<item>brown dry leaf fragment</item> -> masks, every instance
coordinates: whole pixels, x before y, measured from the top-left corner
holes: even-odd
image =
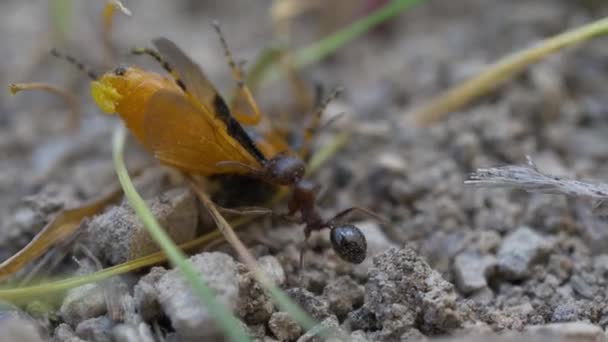
[[[91,200],[80,206],[73,208],[66,208],[57,213],[50,221],[27,245],[14,255],[0,264],[0,280],[5,278],[20,270],[23,266],[39,257],[43,254],[55,243],[65,238],[74,233],[83,219],[98,213],[111,203],[119,199],[122,194],[121,187],[116,187],[109,192]]]

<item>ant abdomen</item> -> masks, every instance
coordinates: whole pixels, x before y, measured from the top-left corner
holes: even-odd
[[[366,257],[367,243],[364,235],[358,227],[348,224],[333,227],[330,231],[330,238],[334,251],[344,260],[354,264],[359,264],[364,261]]]

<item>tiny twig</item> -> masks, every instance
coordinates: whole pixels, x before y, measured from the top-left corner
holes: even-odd
[[[258,265],[256,260],[233,230],[229,223],[225,220],[209,197],[193,177],[188,177],[192,188],[196,195],[210,214],[215,222],[218,229],[222,234],[227,242],[235,249],[240,259],[252,273],[255,279],[266,289],[276,302],[281,309],[290,313],[294,319],[306,329],[311,329],[316,325],[315,321],[305,312],[285,295],[263,271]]]

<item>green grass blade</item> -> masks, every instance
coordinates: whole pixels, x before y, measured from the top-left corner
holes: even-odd
[[[294,64],[296,68],[301,68],[319,61],[328,56],[334,53],[343,46],[382,23],[392,18],[415,5],[426,0],[392,0],[387,4],[368,15],[330,35],[306,47],[297,50],[294,54]],[[271,83],[279,78],[279,71],[276,67],[276,58],[270,62],[267,58],[276,57],[265,51],[260,58],[265,60],[259,63],[255,63],[255,73],[247,76],[247,84],[256,85],[261,85],[265,83]]]
[[[431,124],[440,120],[450,113],[458,110],[479,97],[494,89],[500,84],[510,79],[530,65],[566,48],[586,41],[596,37],[608,34],[608,18],[604,18],[597,21],[573,29],[541,41],[529,48],[516,52],[501,59],[488,66],[476,76],[453,87],[431,100],[427,103],[410,111],[405,115],[415,118],[420,124]]]
[[[157,221],[147,206],[145,202],[137,192],[129,176],[123,160],[123,150],[126,133],[124,126],[120,126],[115,132],[113,139],[113,158],[117,175],[126,197],[140,219],[152,237],[166,254],[170,262],[175,265],[192,287],[193,291],[208,308],[218,324],[232,341],[250,341],[250,340],[239,323],[226,308],[216,301],[213,292],[206,284],[183,253],[173,242]]]
[[[65,42],[69,34],[71,25],[72,17],[72,0],[52,0],[50,3],[51,20],[54,32],[54,41],[55,45],[61,45],[61,43]]]
[[[296,52],[295,57],[295,62],[296,66],[300,67],[308,65],[318,61],[326,57],[364,33],[387,20],[389,20],[403,11],[425,0],[393,0],[365,17],[317,42]]]

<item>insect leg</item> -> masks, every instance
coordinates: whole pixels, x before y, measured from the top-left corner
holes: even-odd
[[[322,114],[330,102],[339,96],[342,91],[342,88],[336,88],[330,95],[329,97],[317,105],[309,122],[305,129],[304,134],[304,141],[302,147],[298,150],[299,154],[302,158],[307,159],[310,154],[310,150],[313,139],[319,129],[321,125],[321,120]]]
[[[224,50],[225,56],[228,61],[228,64],[231,70],[233,77],[237,83],[239,91],[238,93],[242,95],[247,103],[251,108],[253,115],[248,115],[243,113],[239,113],[233,109],[233,116],[241,123],[245,125],[255,125],[259,123],[261,119],[261,112],[250,90],[244,80],[243,72],[239,66],[235,62],[229,49],[218,22],[213,22],[212,25],[217,33]]]
[[[251,215],[272,215],[275,213],[270,209],[262,207],[250,206],[232,208],[228,208],[222,207],[216,204],[216,206],[222,214],[239,215],[239,216],[246,215],[244,216]]]
[[[304,244],[301,249],[300,253],[299,264],[299,268],[300,272],[303,268],[304,264],[304,256],[305,252],[309,249],[309,239],[311,234],[311,230],[307,227],[305,227],[304,230],[305,239],[304,240]]]

